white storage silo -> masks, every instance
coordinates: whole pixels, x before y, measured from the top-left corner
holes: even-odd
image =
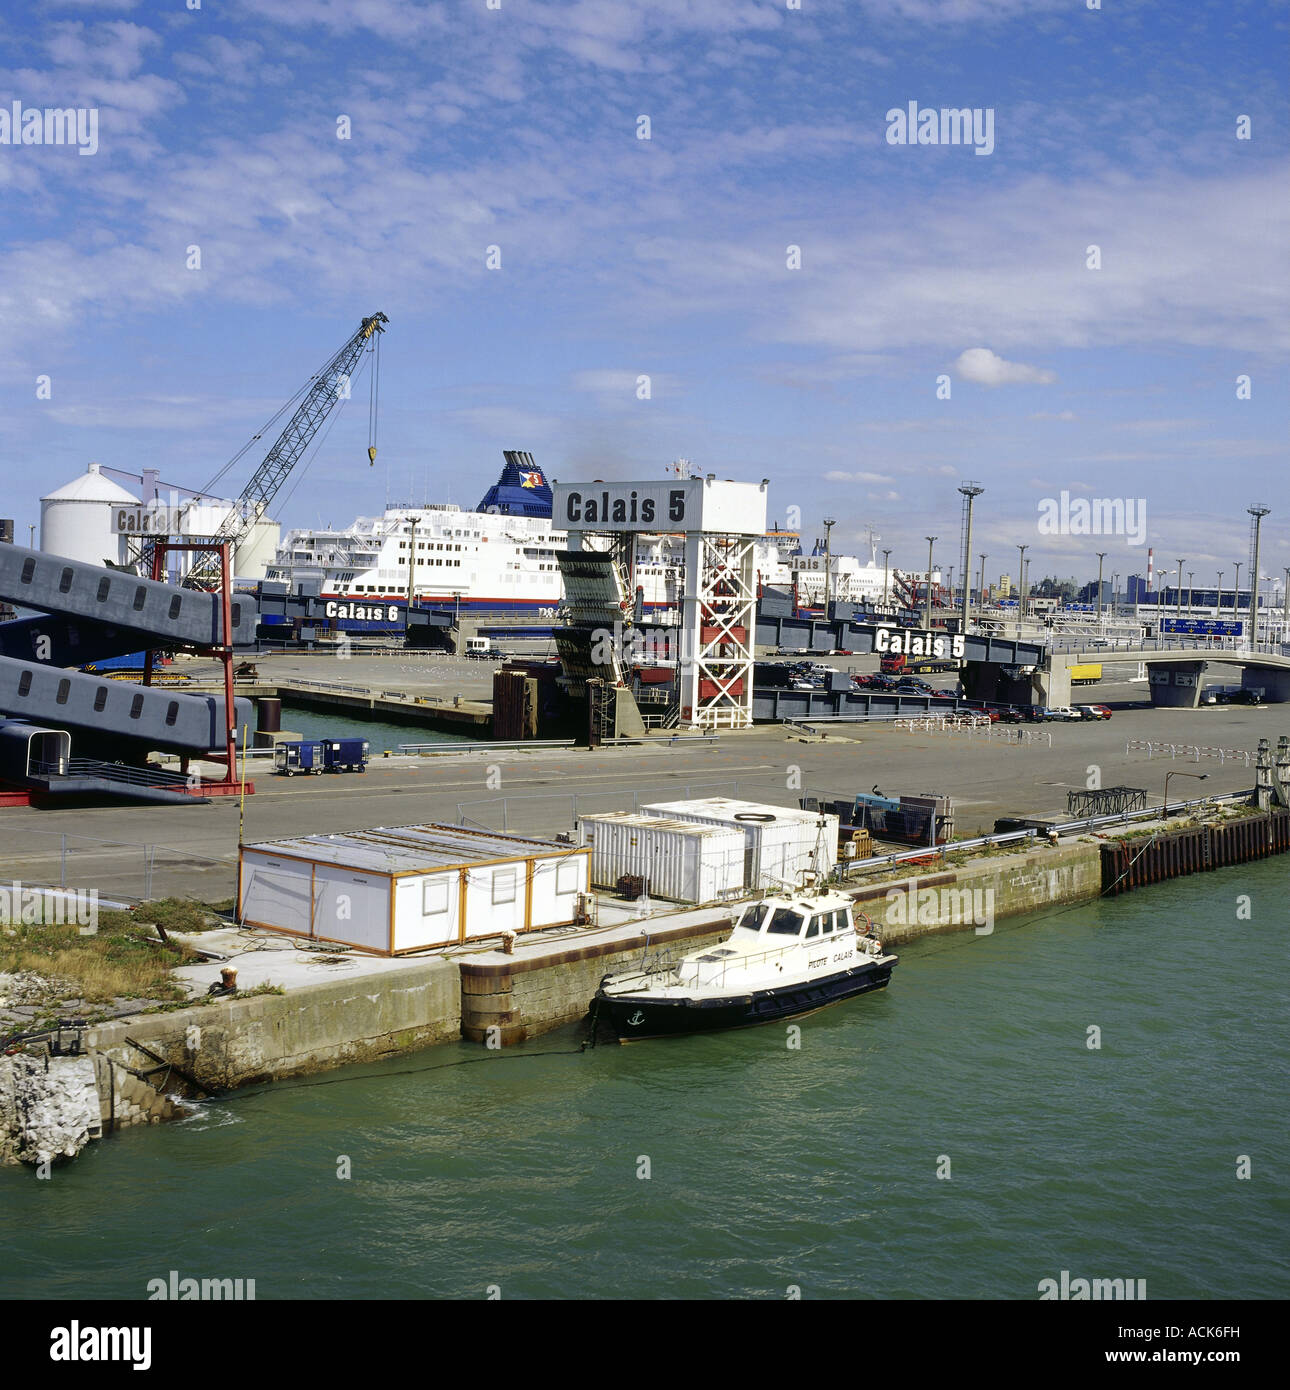
[[[40,546],[42,551],[101,566],[107,560],[119,562],[125,559],[126,537],[111,531],[114,508],[138,505],[139,499],[104,475],[98,463],[92,462],[84,473],[41,499],[41,523]]]
[[[239,579],[255,580],[264,578],[266,566],[274,562],[280,539],[280,525],[266,515],[251,523],[233,550],[233,573]],[[212,537],[218,534],[236,508],[235,504],[222,501],[193,500],[185,505],[181,525],[182,534],[188,539]],[[184,572],[201,558],[195,552],[190,554],[183,566]]]

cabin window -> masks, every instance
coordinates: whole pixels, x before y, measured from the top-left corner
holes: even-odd
[[[179,705],[178,701],[171,700],[168,704],[165,722],[167,726],[172,727],[176,724],[179,711]]]
[[[93,708],[95,712],[102,712],[106,705],[107,701],[108,688],[105,686],[100,686],[96,691],[93,703]]]
[[[760,930],[767,912],[767,905],[763,903],[750,906],[745,909],[737,924],[741,927],[756,931]]]
[[[71,683],[69,678],[64,678],[59,681],[56,694],[56,703],[61,705],[67,703],[70,693]]]
[[[17,692],[20,697],[25,697],[29,694],[32,683],[32,673],[29,671],[23,671],[20,677]]]
[[[179,617],[181,608],[181,600],[180,596],[176,595],[171,598],[169,606],[168,615],[170,620],[174,620]]]
[[[105,576],[99,581],[96,598],[98,602],[104,602],[108,597],[110,589],[110,578]]]
[[[803,924],[803,918],[798,912],[787,908],[778,908],[774,913],[766,929],[768,934],[799,935]]]
[[[35,574],[36,563],[34,559],[29,558],[24,561],[21,572],[20,581],[24,584],[30,584]]]
[[[137,693],[132,698],[130,710],[130,718],[137,719],[141,716],[144,704],[144,697],[142,693]]]
[[[69,592],[72,586],[74,572],[71,567],[64,567],[61,573],[59,584],[59,592],[65,594]]]
[[[822,929],[823,917],[816,916],[811,919],[806,932],[806,938],[811,939],[819,936]]]
[[[577,892],[580,886],[581,877],[577,860],[569,859],[557,865],[555,891],[557,896],[564,896]]]
[[[492,879],[492,905],[502,905],[514,902],[516,897],[516,868],[495,868]]]
[[[423,900],[422,907],[422,916],[445,914],[449,907],[449,884],[446,878],[424,880],[422,891]]]
[[[139,585],[136,589],[133,601],[133,607],[134,611],[140,611],[144,608],[147,596],[147,586]]]

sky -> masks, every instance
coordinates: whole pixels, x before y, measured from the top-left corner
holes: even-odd
[[[832,516],[834,550],[860,547],[871,527],[903,568],[958,562],[962,480],[980,482],[972,565],[1016,575],[1017,544],[1029,544],[1029,577],[1077,575],[1144,572],[1146,546],[1208,580],[1249,556],[1249,503],[1264,502],[1263,573],[1290,565],[1286,458],[1290,331],[1290,13],[1262,0],[321,0],[46,0],[0,16],[0,107],[81,109],[82,148],[0,140],[0,506],[25,543],[42,495],[97,462],[129,473],[156,467],[167,483],[202,489],[373,311],[384,311],[377,464],[368,466],[368,387],[361,381],[274,505],[283,525],[343,525],[394,500],[478,502],[509,448],[530,449],[552,479],[656,478],[679,456],[717,477],[770,482],[770,520],[799,521],[808,545]],[[1040,528],[1043,502],[1071,498],[1143,501],[1141,535],[1051,534]],[[976,143],[896,143],[908,106],[978,111]],[[273,433],[219,484],[236,493]]]

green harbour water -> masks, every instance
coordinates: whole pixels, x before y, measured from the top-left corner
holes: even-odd
[[[582,1051],[573,1026],[500,1054],[462,1043],[213,1101],[184,1123],[132,1130],[92,1146],[43,1182],[29,1169],[0,1169],[0,1295],[9,1298],[145,1298],[151,1278],[254,1278],[256,1298],[371,1299],[386,1297],[519,1298],[947,1298],[1036,1299],[1044,1278],[1144,1280],[1147,1299],[1290,1297],[1290,1188],[1288,1184],[1287,861],[1274,859],[996,925],[994,933],[933,936],[903,948],[891,988],[801,1020],[799,1049],[783,1024],[716,1036]]]
[[[384,751],[396,752],[401,744],[464,744],[472,741],[477,735],[447,731],[412,723],[398,723],[357,718],[347,711],[309,709],[284,703],[281,714],[283,727],[305,739],[332,738],[365,738],[369,743],[369,753],[372,758],[379,758]]]

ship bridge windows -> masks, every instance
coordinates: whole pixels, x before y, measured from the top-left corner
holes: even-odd
[[[794,936],[800,935],[804,921],[803,915],[790,908],[779,908],[774,911],[765,929],[767,934],[776,934]]]
[[[739,927],[755,931],[760,931],[768,910],[768,906],[762,902],[750,906],[745,909],[737,924]]]

